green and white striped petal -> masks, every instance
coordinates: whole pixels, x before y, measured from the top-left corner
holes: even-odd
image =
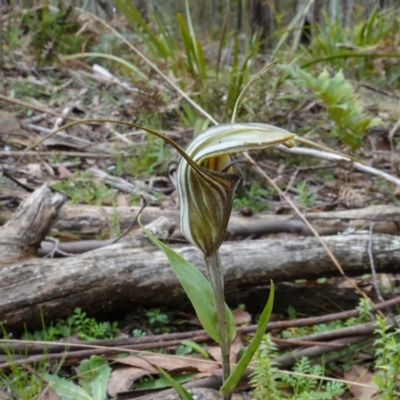
[[[294,146],[293,139],[297,136],[285,130],[269,125],[258,123],[231,123],[212,127],[201,133],[191,141],[186,150],[187,155],[193,162],[189,163],[186,157],[181,160],[177,173],[177,181],[181,207],[181,231],[188,241],[196,246],[205,254],[213,254],[220,246],[224,238],[233,204],[234,192],[241,178],[241,170],[237,164],[231,164],[230,154],[260,149],[279,144]]]

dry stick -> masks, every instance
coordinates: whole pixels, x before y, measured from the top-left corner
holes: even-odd
[[[5,353],[4,347],[9,348],[16,352],[41,353],[45,350],[53,352],[61,346],[66,347],[93,348],[98,348],[97,345],[106,350],[110,347],[123,349],[139,345],[156,346],[161,342],[181,341],[185,339],[196,339],[206,341],[210,339],[204,330],[197,330],[195,331],[149,336],[137,338],[136,337],[101,340],[73,343],[15,340],[0,340],[0,352]],[[273,331],[296,327],[311,326],[330,322],[336,320],[342,320],[358,316],[360,313],[358,309],[329,314],[317,317],[303,318],[292,320],[268,322],[267,331]],[[342,328],[337,330],[310,335],[298,338],[304,340],[313,339],[317,340],[327,338],[333,338],[342,332],[345,336],[356,335],[355,329],[361,334],[370,332],[367,328],[368,324],[363,324],[353,327]],[[395,298],[381,303],[375,304],[371,307],[373,312],[400,304],[400,297]],[[243,334],[247,334],[255,332],[257,325],[250,325],[245,327],[238,327],[237,331]],[[26,347],[34,347],[30,350]]]
[[[283,368],[287,368],[291,366],[298,360],[304,357],[313,358],[320,356],[326,353],[332,352],[334,349],[327,343],[325,343],[320,345],[296,350],[287,354],[273,358],[273,362],[277,364]],[[330,344],[339,344],[343,348],[353,344],[361,342],[369,338],[369,336],[356,336],[352,337],[348,337],[334,340]]]
[[[279,344],[280,344],[279,348],[283,348],[295,346],[298,346],[300,342],[303,343],[314,343],[316,340],[318,345],[324,344],[323,341],[329,339],[335,339],[343,337],[359,336],[371,334],[375,330],[376,326],[376,322],[369,322],[352,326],[326,331],[298,337],[294,339],[283,339],[275,340],[278,338],[272,337],[272,340]]]
[[[345,161],[349,162],[349,159],[339,155],[330,153],[324,151],[301,147],[288,148],[283,145],[278,145],[274,147],[285,152],[292,154],[311,156],[318,158],[329,160],[338,161]],[[372,167],[367,166],[358,162],[352,162],[353,168],[359,171],[378,176],[388,181],[400,186],[400,179],[397,178],[385,172]]]
[[[281,348],[285,345],[287,345],[284,347],[307,346],[322,346],[340,347],[338,348],[344,347],[342,346],[344,345],[330,342],[313,341],[307,340],[302,340],[300,337],[295,339],[285,339],[273,337],[271,337],[271,340],[275,343],[281,346],[278,347]]]
[[[8,369],[12,366],[17,365],[21,365],[32,364],[38,362],[44,358],[48,361],[52,361],[65,359],[67,361],[73,359],[70,363],[75,363],[77,359],[81,359],[89,357],[92,355],[105,354],[103,355],[125,352],[132,352],[139,353],[150,349],[170,347],[174,347],[181,344],[182,340],[174,340],[170,341],[142,344],[137,344],[124,346],[123,351],[121,348],[115,347],[94,348],[83,350],[68,350],[69,345],[64,344],[65,349],[66,350],[60,353],[40,354],[34,355],[21,359],[0,364],[0,369]],[[192,337],[194,338],[190,339],[197,342],[206,342],[212,339],[206,335]],[[46,349],[42,350],[46,352]]]
[[[354,310],[344,311],[339,313],[329,314],[317,317],[296,319],[297,320],[280,321],[272,322],[268,323],[267,328],[268,331],[275,330],[281,330],[294,327],[298,327],[309,326],[326,323],[335,320],[341,320],[350,318],[358,316],[360,312],[358,309],[352,309]],[[373,312],[378,312],[379,310],[396,305],[400,304],[400,296],[382,303],[373,304],[371,308]],[[241,329],[241,333],[246,333],[254,331],[257,325],[250,325],[252,326],[245,327]]]
[[[114,158],[117,156],[114,154],[88,153],[84,152],[66,151],[0,151],[0,156],[24,156],[28,155],[33,156],[64,156],[75,157],[96,158]],[[130,157],[130,155],[124,154],[118,154],[118,157]]]
[[[71,117],[51,110],[44,107],[38,106],[23,102],[19,100],[8,97],[0,94],[0,100],[6,101],[6,102],[18,105],[23,107],[32,109],[39,112],[48,114],[65,119],[66,119],[74,121],[83,121],[82,119],[78,118]]]

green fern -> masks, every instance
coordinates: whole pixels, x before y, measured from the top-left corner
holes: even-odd
[[[284,66],[283,69],[314,91],[316,97],[322,100],[326,105],[329,118],[335,122],[335,126],[332,131],[333,135],[338,137],[342,142],[353,151],[361,146],[364,133],[369,128],[375,126],[380,123],[380,118],[376,117],[372,118],[367,116],[364,112],[363,105],[354,90],[352,85],[344,76],[341,70],[331,77],[326,69],[316,78],[305,71],[291,66]]]
[[[259,348],[255,355],[255,362],[254,371],[251,377],[251,383],[254,387],[253,398],[257,400],[332,400],[340,396],[345,392],[345,388],[343,384],[339,382],[331,382],[325,383],[317,377],[323,377],[325,372],[323,367],[319,364],[311,365],[309,358],[302,358],[296,362],[293,371],[299,373],[296,375],[282,374],[274,365],[273,358],[276,354],[274,349],[274,345],[269,334],[264,336]],[[279,388],[284,387],[293,392],[293,396],[289,398],[280,393]]]
[[[397,382],[400,375],[400,340],[399,342],[400,329],[390,332],[391,326],[387,322],[387,318],[383,318],[377,315],[377,321],[378,327],[375,332],[378,336],[374,343],[376,359],[375,366],[378,371],[373,378],[379,389],[380,400],[392,400],[399,399],[400,392],[397,388]]]
[[[275,357],[275,348],[271,338],[270,334],[266,334],[262,340],[255,354],[254,358],[256,362],[254,367],[254,371],[251,376],[251,383],[255,388],[253,394],[253,398],[256,400],[277,400],[282,399],[278,390],[276,378],[276,368],[271,360],[274,355]]]

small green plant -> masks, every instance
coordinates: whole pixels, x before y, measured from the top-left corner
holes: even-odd
[[[254,371],[252,374],[251,382],[255,389],[253,395],[255,400],[333,400],[340,396],[345,392],[345,388],[344,384],[337,382],[329,382],[325,383],[320,379],[315,377],[324,377],[324,368],[320,365],[311,365],[309,359],[304,357],[297,361],[293,369],[296,374],[290,375],[279,372],[271,359],[276,355],[273,343],[269,334],[265,335],[254,358],[255,362]],[[287,397],[288,389],[292,392],[291,396]],[[285,388],[285,395],[279,390]]]
[[[275,346],[271,339],[271,335],[267,334],[263,338],[254,356],[254,361],[255,361],[250,383],[254,387],[253,396],[254,400],[279,400],[281,397],[278,387],[277,374],[277,369],[272,359],[276,354]]]
[[[82,32],[78,35],[76,34],[81,27],[79,21],[74,14],[74,9],[73,5],[65,7],[64,2],[60,0],[56,2],[57,8],[52,8],[46,4],[39,7],[32,8],[23,13],[21,17],[24,28],[30,33],[31,43],[32,47],[36,49],[36,59],[39,64],[54,62],[57,58],[59,54],[73,54],[79,52],[86,45],[91,42],[94,37],[93,33]]]
[[[239,209],[244,207],[248,207],[255,212],[263,211],[268,208],[268,197],[267,199],[268,191],[265,189],[261,188],[259,184],[256,182],[251,184],[250,191],[243,187],[238,189],[237,193],[234,200],[233,207],[235,209]]]
[[[101,205],[104,203],[111,204],[116,201],[116,191],[108,187],[105,183],[97,181],[91,177],[90,171],[83,172],[75,172],[75,178],[71,179],[66,179],[65,181],[57,182],[52,185],[54,189],[66,194],[72,199],[72,203],[77,204],[82,204]]]
[[[133,337],[144,337],[146,336],[146,332],[145,332],[140,329],[134,329],[132,332]]]
[[[79,338],[83,340],[106,339],[113,338],[119,331],[117,322],[113,322],[111,325],[109,322],[98,322],[93,318],[88,318],[86,312],[83,312],[81,308],[76,308],[72,317],[70,317],[72,326],[74,330],[78,335]]]
[[[314,205],[316,201],[316,198],[314,194],[311,190],[307,188],[307,182],[308,181],[304,180],[298,183],[295,188],[298,193],[296,197],[297,200],[305,207],[310,207]]]
[[[61,399],[62,400],[72,399],[77,400],[103,400],[107,399],[107,386],[111,373],[111,369],[108,365],[107,361],[98,356],[94,355],[90,359],[82,361],[79,367],[78,374],[78,385],[69,380],[61,378],[56,375],[46,374],[45,378],[54,389]]]
[[[396,329],[392,331],[390,326],[387,322],[387,318],[383,318],[377,315],[377,321],[378,327],[375,331],[375,334],[379,337],[374,341],[375,354],[377,357],[375,364],[377,371],[374,378],[374,382],[378,385],[379,389],[378,395],[381,400],[395,400],[399,398],[400,394],[397,384],[400,373],[400,329]]]
[[[356,94],[352,85],[348,80],[346,80],[342,71],[340,71],[331,77],[326,69],[316,78],[302,69],[295,68],[291,66],[282,68],[314,91],[316,97],[320,99],[325,103],[329,117],[335,122],[335,126],[332,131],[333,135],[337,137],[353,151],[361,146],[364,133],[367,129],[380,123],[380,118],[375,117],[373,118],[367,116],[364,112],[363,105]]]
[[[74,313],[64,321],[58,321],[53,327],[53,324],[46,328],[44,321],[42,319],[43,329],[39,331],[35,331],[33,334],[26,332],[22,335],[22,339],[27,340],[40,340],[51,341],[69,337],[75,333],[82,340],[108,339],[114,337],[119,331],[117,322],[110,323],[108,322],[98,322],[93,318],[88,318],[86,313],[80,308],[75,308]]]
[[[0,372],[0,398],[5,399],[12,399],[27,400],[38,399],[44,387],[46,386],[45,377],[49,369],[48,362],[46,358],[46,354],[43,354],[43,358],[38,362],[34,364],[20,365],[13,363],[14,355],[9,349],[8,352],[8,360],[10,363],[10,370],[8,371],[1,369]],[[7,393],[7,397],[2,397],[3,393],[2,389]]]
[[[166,326],[170,321],[169,316],[161,311],[160,309],[150,309],[150,310],[146,312],[146,317],[148,318],[149,324],[154,326],[154,330],[157,334],[158,333],[160,332],[165,333],[169,332],[169,328]]]

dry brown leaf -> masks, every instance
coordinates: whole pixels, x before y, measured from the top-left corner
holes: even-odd
[[[0,136],[4,142],[9,140],[10,136],[17,135],[15,136],[21,135],[22,131],[18,120],[14,114],[0,109]],[[12,142],[12,140],[9,141]]]
[[[344,379],[354,382],[363,383],[370,385],[373,385],[373,374],[368,371],[367,369],[362,366],[358,365],[352,365],[349,371],[344,372]],[[356,385],[352,386],[348,385],[349,387],[349,391],[359,400],[370,400],[377,392],[379,388],[372,388],[357,386]]]
[[[232,343],[231,342],[230,356],[230,360],[231,364],[236,364],[237,362],[237,355],[239,352],[243,347],[243,343],[241,337],[241,333],[237,333]],[[206,350],[211,356],[214,360],[221,364],[222,362],[221,350],[219,346],[206,346],[205,348]]]
[[[118,195],[117,198],[116,203],[117,201],[117,206],[122,207],[128,207],[129,205],[128,199],[126,195]]]
[[[60,400],[60,398],[56,392],[51,386],[48,386],[44,388],[40,396],[40,399],[43,400]],[[0,398],[1,400],[1,395]]]
[[[69,169],[62,164],[61,163],[58,167],[59,176],[61,179],[64,178],[74,178],[75,176]]]
[[[207,351],[214,360],[221,364],[222,363],[222,359],[221,350],[219,346],[206,346],[204,349]]]
[[[143,355],[140,357],[144,359],[155,365],[159,366],[168,371],[184,370],[188,370],[202,372],[208,372],[220,367],[217,364],[207,361],[201,359],[197,359],[193,356],[187,357],[179,356],[181,357],[174,356],[158,355]]]
[[[107,392],[111,397],[115,397],[118,393],[127,391],[131,389],[134,382],[141,377],[149,375],[148,371],[140,368],[130,367],[116,369],[112,372],[107,386]]]
[[[251,315],[247,312],[243,310],[239,309],[237,309],[232,312],[234,319],[236,325],[238,326],[250,323],[251,321]]]
[[[159,372],[157,369],[153,364],[141,357],[133,355],[132,355],[122,358],[113,358],[112,360],[118,363],[131,366],[132,367],[136,367],[147,371],[148,373],[153,374],[159,374]]]

